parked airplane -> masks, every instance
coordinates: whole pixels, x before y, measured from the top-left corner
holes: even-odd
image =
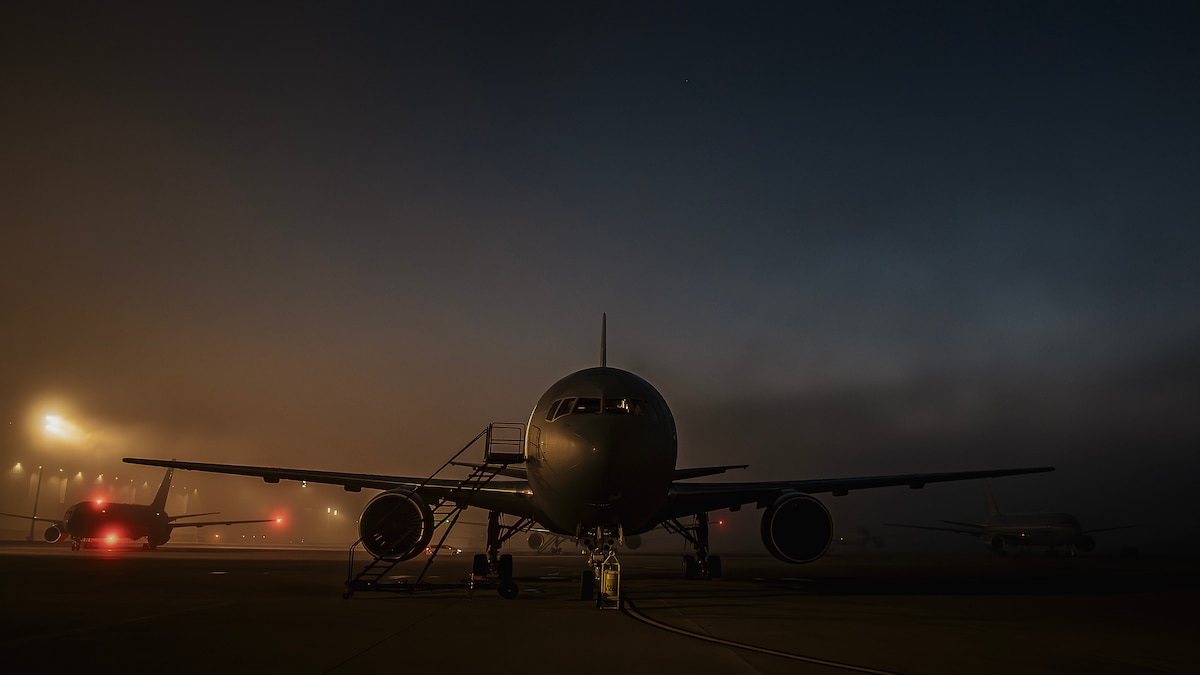
[[[1077,552],[1085,553],[1094,550],[1096,542],[1090,534],[1127,528],[1133,526],[1123,526],[1089,530],[1083,530],[1075,517],[1065,513],[1002,514],[998,508],[988,482],[983,481],[989,519],[982,523],[973,523],[953,521],[941,521],[956,527],[927,526],[887,523],[891,526],[959,533],[979,537],[985,546],[997,554],[1004,555],[1014,548],[1024,546],[1048,546],[1052,552],[1059,546],[1064,547],[1073,555]]]
[[[856,548],[860,549],[873,548],[881,549],[885,547],[885,536],[872,534],[865,526],[858,526],[848,533],[838,536],[834,543],[836,547]]]
[[[633,373],[606,365],[605,333],[602,329],[600,366],[577,371],[556,382],[536,401],[512,458],[485,458],[485,465],[497,466],[493,473],[517,480],[494,480],[470,486],[456,480],[138,458],[124,458],[130,463],[260,477],[268,483],[290,480],[342,485],[348,492],[367,488],[383,490],[367,504],[359,520],[360,543],[378,560],[405,560],[420,554],[430,542],[435,528],[433,511],[445,502],[488,510],[487,553],[476,556],[475,574],[499,579],[498,591],[506,598],[516,597],[517,587],[512,581],[512,556],[498,554],[502,543],[515,534],[537,526],[580,543],[590,555],[581,581],[581,597],[588,598],[603,570],[602,589],[620,585],[614,548],[625,539],[661,527],[686,538],[696,553],[684,557],[685,577],[721,577],[721,558],[709,554],[708,513],[723,509],[734,511],[749,503],[763,509],[760,539],[773,556],[788,563],[806,563],[821,557],[830,546],[834,528],[828,510],[813,494],[845,495],[852,490],[906,485],[915,490],[931,483],[1052,471],[1052,466],[849,478],[720,483],[681,481],[716,474],[746,465],[678,469],[676,423],[664,398],[651,384]],[[516,516],[515,525],[501,525],[501,515]],[[687,526],[680,520],[696,518]]]
[[[106,503],[100,500],[80,502],[67,509],[62,519],[57,519],[2,513],[0,515],[51,523],[44,533],[44,539],[51,544],[66,538],[72,539],[72,551],[87,547],[92,540],[101,540],[112,543],[120,539],[136,540],[145,536],[144,548],[152,550],[167,542],[175,528],[271,522],[278,522],[278,519],[240,520],[227,520],[196,522],[174,522],[180,519],[214,514],[218,512],[170,516],[164,510],[174,469],[168,469],[151,505],[119,503]]]

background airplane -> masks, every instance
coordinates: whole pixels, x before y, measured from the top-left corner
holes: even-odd
[[[838,536],[834,543],[835,547],[851,549],[850,548],[862,550],[869,548],[881,549],[885,547],[885,536],[871,533],[867,527],[860,525],[845,533]]]
[[[259,477],[269,483],[290,480],[341,485],[350,492],[368,488],[383,490],[367,504],[359,519],[360,544],[377,560],[405,561],[423,552],[438,526],[456,523],[458,510],[474,506],[488,511],[487,553],[476,555],[473,576],[498,578],[497,588],[504,598],[516,597],[511,555],[499,555],[500,547],[512,535],[538,527],[579,542],[590,557],[581,581],[581,598],[591,598],[595,579],[603,579],[600,597],[620,583],[615,548],[622,541],[660,526],[692,543],[695,552],[684,556],[683,568],[686,578],[721,577],[721,558],[709,554],[709,512],[752,504],[764,510],[760,527],[762,543],[773,556],[788,563],[807,563],[824,555],[833,540],[833,522],[828,510],[813,494],[845,495],[852,490],[906,485],[916,490],[930,483],[1052,471],[1052,466],[959,472],[732,483],[692,482],[685,480],[722,473],[738,465],[677,469],[677,436],[674,418],[664,398],[651,384],[631,372],[606,366],[606,331],[602,328],[600,366],[573,372],[552,385],[534,405],[526,424],[491,425],[475,438],[488,434],[483,461],[466,480],[397,476],[125,457],[124,462]],[[347,581],[347,598],[355,587],[377,587],[383,573],[372,572],[373,578],[359,584],[359,576]],[[517,428],[519,436],[510,442],[493,444],[494,431]],[[443,464],[450,467],[474,440]],[[511,525],[501,523],[505,515],[518,519]],[[498,475],[516,480],[494,480]]]
[[[53,544],[67,537],[72,540],[72,550],[79,550],[95,539],[113,543],[121,539],[135,540],[146,537],[145,548],[153,550],[168,541],[174,529],[181,527],[197,527],[272,522],[279,522],[278,519],[232,520],[175,522],[180,519],[217,514],[215,512],[174,516],[169,516],[164,509],[171,484],[173,469],[168,469],[152,503],[148,505],[121,503],[107,503],[99,500],[79,502],[67,509],[62,519],[55,519],[4,513],[0,515],[51,523],[44,533],[44,539]]]
[[[1002,514],[998,508],[988,482],[983,481],[989,519],[982,523],[974,523],[954,521],[941,521],[954,527],[915,525],[888,523],[889,526],[959,533],[979,537],[986,547],[996,553],[1003,555],[1017,547],[1030,546],[1047,546],[1053,552],[1059,547],[1064,547],[1073,555],[1077,552],[1091,552],[1097,544],[1091,535],[1098,532],[1126,529],[1133,526],[1124,526],[1087,530],[1083,530],[1075,517],[1065,513]]]

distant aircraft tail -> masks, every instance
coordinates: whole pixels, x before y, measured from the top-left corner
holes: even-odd
[[[989,482],[985,480],[983,483],[984,487],[989,519],[993,519],[1000,515],[999,511],[990,488]]]
[[[606,313],[602,313],[602,319],[601,352],[601,367],[606,369]]]
[[[174,468],[168,468],[161,484],[151,505],[155,512],[161,513],[165,511],[165,506],[167,498],[171,485]]]

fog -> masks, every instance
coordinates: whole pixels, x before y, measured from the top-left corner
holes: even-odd
[[[0,82],[8,94],[0,185],[4,233],[0,243],[0,458],[6,471],[0,509],[26,514],[33,506],[35,466],[46,466],[38,514],[59,511],[88,490],[55,474],[133,479],[111,494],[146,502],[162,473],[118,461],[133,456],[426,476],[491,421],[524,421],[536,397],[563,374],[598,363],[600,314],[609,315],[609,364],[639,373],[662,391],[679,421],[680,466],[750,463],[743,480],[1054,465],[1054,474],[1002,479],[993,486],[1005,511],[1070,511],[1088,527],[1137,524],[1099,542],[1148,549],[1190,546],[1196,476],[1200,229],[1197,12],[1185,3],[1108,3],[1081,11],[1072,5],[853,3],[828,7],[685,5],[505,8],[476,2],[419,9],[361,4],[300,8],[218,2],[195,6],[16,5],[0,9]],[[217,510],[234,518],[289,511],[295,538],[353,538],[353,518],[369,495],[232,477],[179,474],[170,511]],[[982,517],[981,487],[975,483],[863,492],[828,500],[842,529]],[[739,547],[757,537],[753,509],[737,514]],[[46,414],[75,425],[73,438],[45,433]]]

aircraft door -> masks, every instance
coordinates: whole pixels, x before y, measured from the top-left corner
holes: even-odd
[[[525,456],[526,460],[535,459],[541,460],[540,437],[540,427],[530,424],[527,431],[526,442],[526,449]]]

